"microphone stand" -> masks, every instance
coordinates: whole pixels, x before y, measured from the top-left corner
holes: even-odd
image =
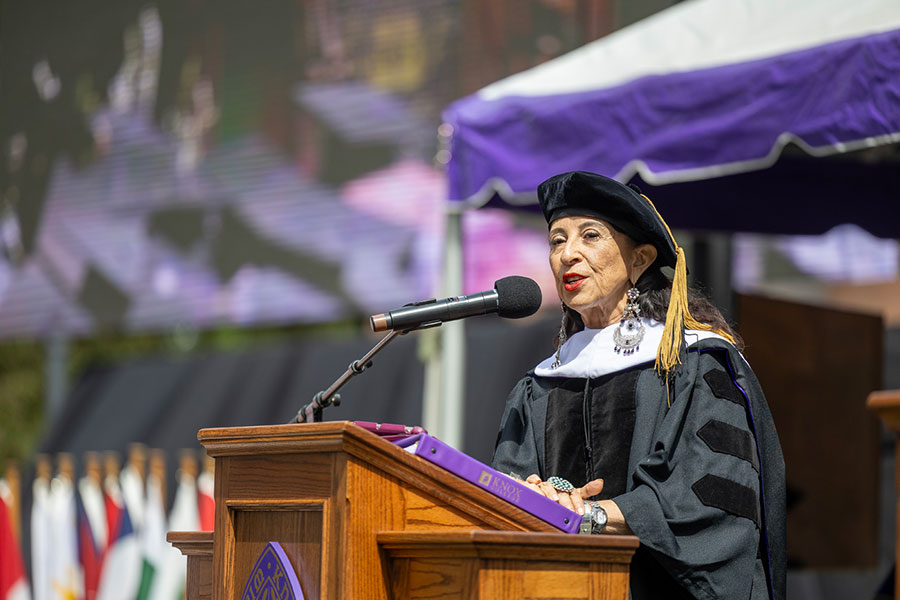
[[[402,330],[392,330],[360,359],[352,362],[344,373],[333,383],[326,390],[320,391],[315,395],[312,401],[299,410],[292,423],[321,422],[323,409],[329,406],[340,404],[340,394],[335,393],[352,377],[361,373],[372,365],[372,357],[396,336],[401,335],[413,330],[433,326],[440,326],[440,321],[433,324],[429,323],[412,329]]]

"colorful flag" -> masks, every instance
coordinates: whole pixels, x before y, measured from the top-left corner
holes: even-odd
[[[157,574],[161,568],[166,554],[167,544],[165,539],[167,528],[162,483],[157,473],[151,472],[147,477],[144,522],[140,540],[140,546],[142,558],[142,572],[137,594],[135,600],[146,600],[155,596],[154,591],[158,584]]]
[[[51,599],[76,600],[83,597],[83,575],[79,561],[77,518],[77,500],[72,480],[64,475],[59,475],[50,481],[48,526],[50,530],[49,565],[49,591]]]
[[[12,496],[8,486],[4,480],[0,480],[0,600],[26,600],[30,599],[30,593],[20,549],[16,541],[13,531],[13,524],[8,506],[11,504]]]
[[[214,474],[208,471],[203,471],[198,477],[197,481],[198,495],[199,527],[201,531],[214,531],[214,515],[215,511],[214,492]]]
[[[79,482],[78,529],[78,542],[80,563],[83,571],[84,595],[84,600],[95,600],[100,580],[103,556],[107,545],[108,533],[108,523],[103,493],[99,485],[93,478],[85,476]]]
[[[31,566],[33,594],[33,600],[52,600],[51,574],[53,566],[53,539],[52,516],[50,502],[50,482],[48,478],[39,477],[34,480],[32,487],[32,507],[30,520],[31,544]]]
[[[139,539],[143,525],[145,508],[144,509],[145,497],[144,482],[138,470],[132,465],[128,464],[122,470],[120,474],[120,483],[122,496],[130,518],[132,527]]]
[[[166,543],[165,552],[158,572],[154,581],[152,600],[176,600],[183,597],[186,578],[186,558],[177,548]],[[170,531],[196,531],[199,527],[199,520],[196,477],[183,472],[179,475],[179,483],[168,521],[168,527]]]
[[[108,547],[103,555],[97,593],[97,600],[132,600],[136,595],[140,581],[142,564],[139,543],[132,526],[129,512],[125,504],[116,477],[110,476],[104,480],[104,498],[106,507],[109,536]]]

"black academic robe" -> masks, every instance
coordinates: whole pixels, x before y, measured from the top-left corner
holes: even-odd
[[[632,598],[785,598],[785,494],[783,458],[773,422],[757,379],[739,352],[724,340],[709,337],[688,347],[670,385],[671,408],[667,403],[666,385],[649,362],[594,381],[527,375],[509,394],[492,463],[498,471],[525,476],[536,472],[543,480],[560,473],[547,471],[548,461],[579,487],[590,477],[603,477],[611,487],[598,497],[612,497],[641,543],[631,567]],[[584,399],[581,432],[570,405],[579,389]],[[577,455],[566,463],[566,452]]]

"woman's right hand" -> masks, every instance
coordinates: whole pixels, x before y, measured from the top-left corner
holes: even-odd
[[[538,475],[532,474],[527,477],[524,482],[527,486],[548,498],[576,512],[580,515],[584,515],[584,502],[586,499],[599,494],[602,490],[604,483],[602,478],[596,479],[585,484],[583,487],[574,489],[570,492],[563,492],[553,487],[553,485],[546,481],[542,481]]]

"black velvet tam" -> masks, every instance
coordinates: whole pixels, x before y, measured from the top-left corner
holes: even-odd
[[[638,243],[650,243],[656,248],[661,265],[675,267],[677,256],[674,242],[665,224],[649,201],[634,189],[619,182],[601,175],[580,171],[573,171],[551,177],[538,186],[538,197],[541,208],[548,224],[561,217],[568,216],[589,216],[602,219]]]

